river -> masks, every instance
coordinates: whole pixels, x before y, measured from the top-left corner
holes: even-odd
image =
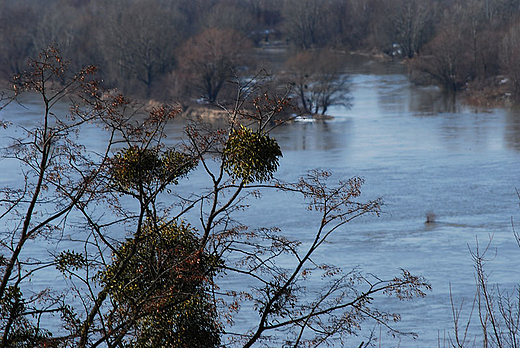
[[[520,279],[520,251],[513,237],[511,218],[520,221],[520,200],[515,190],[520,187],[520,110],[469,108],[434,87],[418,87],[410,83],[400,63],[357,62],[350,67],[353,103],[350,109],[338,108],[331,110],[334,120],[323,123],[297,123],[275,130],[284,153],[280,174],[286,177],[317,167],[331,170],[339,177],[361,176],[365,178],[364,193],[367,198],[382,197],[385,202],[382,216],[365,218],[353,222],[335,236],[324,252],[328,261],[347,269],[359,264],[364,270],[383,276],[395,275],[401,267],[424,276],[432,283],[433,290],[426,298],[397,305],[404,318],[398,327],[405,331],[414,331],[420,336],[415,340],[406,337],[400,342],[382,337],[382,347],[434,347],[452,332],[453,323],[450,301],[450,283],[455,304],[465,299],[463,318],[469,314],[475,290],[474,268],[468,247],[475,248],[477,238],[482,248],[492,239],[488,267],[490,283],[500,283],[500,291],[511,291]],[[477,317],[474,313],[470,334],[478,336]],[[272,206],[269,213],[283,221],[284,213]],[[436,214],[436,223],[425,224],[427,212]],[[295,217],[285,226],[290,229],[301,217]]]
[[[350,223],[340,230],[320,252],[318,258],[348,270],[356,266],[385,278],[398,275],[401,267],[424,277],[434,286],[426,298],[402,303],[387,299],[388,309],[402,313],[402,321],[395,326],[404,331],[413,331],[419,335],[416,340],[406,336],[399,341],[381,333],[381,347],[436,347],[439,341],[452,334],[453,321],[450,300],[450,283],[455,303],[466,300],[465,314],[469,313],[475,290],[474,271],[469,248],[474,248],[477,238],[481,245],[486,245],[491,236],[492,261],[487,264],[491,283],[500,283],[501,290],[511,290],[520,280],[519,249],[513,237],[511,218],[515,216],[520,225],[520,201],[514,188],[520,188],[520,111],[505,109],[477,109],[466,106],[434,87],[417,87],[408,81],[405,68],[398,62],[385,63],[356,59],[346,68],[351,77],[352,108],[332,107],[329,112],[335,118],[324,122],[297,122],[278,127],[273,132],[283,151],[278,177],[290,181],[314,168],[331,169],[337,179],[361,175],[366,180],[363,190],[363,199],[383,198],[385,203],[381,217],[365,217]],[[264,199],[255,202],[256,220],[251,225],[277,225],[289,236],[305,240],[311,232],[312,217],[306,214],[301,201],[297,198],[273,199],[267,194]],[[0,179],[1,185],[16,177],[9,174],[18,167],[5,170]],[[32,107],[18,111],[16,117],[29,119]],[[237,320],[242,329],[253,323],[244,315]],[[181,125],[175,123],[170,130],[173,139],[179,134]],[[471,335],[478,335],[477,318],[474,313]],[[428,211],[437,215],[434,223],[425,224]],[[94,147],[99,141],[93,132],[90,144]],[[360,337],[352,340],[352,346],[361,341]],[[186,185],[198,183],[196,177]]]

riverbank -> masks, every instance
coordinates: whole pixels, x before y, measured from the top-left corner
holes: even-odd
[[[439,72],[424,62],[431,57],[421,56],[410,59],[405,58],[401,59],[408,72],[408,76],[411,82],[419,86],[423,86],[434,85],[449,92],[456,93],[462,103],[470,106],[496,108],[512,107],[515,103],[511,90],[513,90],[510,79],[504,75],[497,75],[484,78],[480,76],[468,81],[461,78],[451,80],[445,77],[446,71]]]
[[[503,76],[497,76],[481,81],[478,80],[468,83],[467,88],[461,92],[462,100],[468,105],[480,107],[511,107],[513,104],[512,97],[508,87],[508,79]]]

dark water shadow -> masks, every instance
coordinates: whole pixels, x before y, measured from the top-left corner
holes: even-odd
[[[457,99],[457,93],[453,91],[440,90],[432,87],[428,88],[416,89],[409,101],[409,109],[415,116],[436,115],[446,113],[456,113],[460,112],[462,108]]]
[[[520,106],[517,106],[506,111],[504,135],[504,140],[507,148],[512,149],[516,151],[520,151]]]

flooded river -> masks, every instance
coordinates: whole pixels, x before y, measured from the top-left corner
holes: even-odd
[[[283,151],[278,177],[292,182],[313,168],[331,169],[337,179],[358,176],[364,176],[363,199],[382,197],[385,203],[381,217],[365,217],[343,226],[320,252],[316,261],[333,263],[348,270],[356,266],[385,278],[396,276],[402,267],[423,276],[432,284],[433,290],[426,298],[404,303],[388,300],[388,309],[400,312],[403,319],[396,327],[404,331],[414,331],[420,336],[415,340],[406,336],[400,341],[381,334],[381,347],[437,347],[438,342],[449,335],[453,326],[449,294],[450,283],[455,304],[466,298],[468,315],[475,290],[474,271],[468,248],[474,248],[477,239],[484,246],[492,236],[492,260],[487,265],[491,283],[501,283],[501,290],[511,290],[520,280],[520,251],[514,240],[510,219],[515,216],[520,226],[520,201],[514,188],[520,188],[520,111],[500,109],[477,109],[465,106],[433,87],[416,87],[408,81],[404,67],[398,63],[356,62],[347,68],[351,78],[352,108],[330,108],[334,119],[326,122],[297,122],[276,128],[274,133]],[[271,199],[268,195],[254,204],[257,219],[252,225],[277,225],[289,236],[304,239],[315,231],[308,228],[315,222],[306,213],[300,198]],[[437,215],[434,223],[424,224],[429,211]],[[7,183],[12,177],[4,173],[0,178],[0,183]],[[249,325],[245,316],[238,321],[243,329]],[[479,334],[475,315],[471,333]],[[180,131],[180,125],[174,125],[170,132]],[[360,337],[351,341],[352,346],[361,342]],[[27,109],[19,113],[27,117]]]
[[[380,218],[369,217],[354,221],[337,234],[323,253],[328,261],[347,268],[359,265],[365,270],[386,277],[404,268],[428,278],[434,289],[425,299],[395,305],[404,317],[398,328],[419,334],[417,341],[405,337],[401,342],[382,337],[382,347],[434,347],[452,332],[453,325],[449,293],[450,284],[456,305],[465,298],[466,306],[462,316],[469,313],[475,290],[474,270],[468,247],[475,248],[477,238],[482,247],[493,238],[488,266],[490,283],[500,283],[501,290],[511,290],[520,280],[520,251],[513,237],[511,218],[515,216],[520,225],[520,201],[514,188],[520,188],[520,110],[486,109],[468,108],[433,87],[417,87],[409,82],[401,65],[397,63],[383,65],[372,62],[351,67],[353,107],[349,109],[339,108],[330,111],[336,119],[323,123],[296,123],[277,130],[276,135],[284,152],[280,174],[286,177],[317,167],[332,170],[339,177],[363,176],[366,181],[363,191],[366,198],[383,197],[385,204]],[[297,216],[283,226],[297,234],[306,223]],[[269,203],[269,215],[284,221],[285,214]],[[436,215],[435,223],[424,224],[429,211]],[[472,334],[479,334],[476,314]]]

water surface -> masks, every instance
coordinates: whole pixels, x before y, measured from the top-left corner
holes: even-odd
[[[424,276],[432,283],[434,290],[424,299],[395,305],[404,317],[398,328],[420,334],[418,340],[404,339],[400,343],[383,337],[382,346],[419,347],[437,347],[437,339],[451,334],[452,323],[449,289],[450,283],[455,303],[466,299],[468,315],[475,290],[474,274],[469,248],[474,248],[477,240],[484,247],[492,237],[489,265],[490,283],[501,283],[501,290],[511,290],[520,278],[519,250],[513,238],[511,216],[520,221],[520,201],[514,189],[520,187],[520,113],[516,110],[493,109],[489,110],[468,107],[434,87],[419,87],[412,85],[404,74],[404,68],[397,63],[373,68],[376,62],[351,68],[353,105],[351,109],[336,108],[330,111],[336,118],[331,122],[291,124],[275,131],[284,151],[280,174],[286,178],[316,167],[332,170],[338,177],[361,176],[365,178],[364,195],[365,199],[382,197],[385,202],[382,216],[365,218],[353,222],[337,233],[323,252],[324,259],[347,268],[359,265],[365,270],[387,277],[402,268]],[[297,235],[307,223],[299,215],[283,226]],[[270,207],[267,215],[284,222],[284,214],[276,207]],[[425,224],[427,212],[433,212],[437,217],[434,224]],[[479,334],[476,324],[472,333]]]
[[[520,188],[520,113],[516,110],[495,109],[487,110],[468,107],[433,87],[418,87],[409,83],[402,64],[370,62],[360,58],[348,66],[347,71],[351,76],[353,106],[348,109],[341,107],[331,108],[330,113],[336,118],[326,122],[286,124],[272,131],[284,151],[277,176],[290,182],[314,168],[333,170],[335,180],[360,175],[366,180],[363,190],[363,199],[383,198],[385,203],[381,217],[364,217],[341,228],[320,251],[314,261],[333,263],[347,270],[357,266],[385,278],[394,277],[402,267],[427,278],[433,284],[433,291],[424,299],[402,303],[385,299],[384,306],[403,315],[403,321],[395,327],[404,331],[413,331],[420,335],[418,339],[405,338],[400,342],[382,334],[382,347],[436,347],[439,338],[451,334],[452,322],[449,295],[450,283],[456,304],[464,298],[470,303],[475,293],[473,267],[468,248],[474,248],[477,239],[484,246],[492,235],[492,261],[488,265],[490,283],[501,283],[501,290],[511,290],[520,278],[519,250],[514,241],[511,225],[511,216],[520,221],[519,199],[514,188]],[[262,200],[254,202],[252,219],[248,221],[252,226],[278,226],[290,237],[301,239],[304,243],[313,236],[316,217],[307,212],[300,198],[289,195],[282,198],[268,192]],[[38,101],[29,98],[24,101],[27,109],[9,108],[2,116],[16,117],[15,122],[30,124],[37,110]],[[4,161],[0,183],[4,185],[20,179],[18,166],[9,161]],[[105,138],[94,128],[89,128],[87,146],[96,150]],[[196,174],[180,188],[188,191],[203,184],[202,176]],[[181,136],[182,123],[174,123],[169,130],[169,138],[174,141]],[[254,324],[249,314],[242,314],[237,321],[241,330]],[[16,130],[12,128],[2,133],[2,144],[8,143]],[[435,223],[425,224],[425,215],[431,211],[438,217]],[[43,285],[56,282],[56,275],[49,274],[49,278],[37,280]],[[361,337],[351,340],[352,345],[360,344]],[[234,282],[233,277],[222,280],[228,285]],[[479,334],[475,325],[471,334]],[[46,252],[35,248],[31,253]]]

